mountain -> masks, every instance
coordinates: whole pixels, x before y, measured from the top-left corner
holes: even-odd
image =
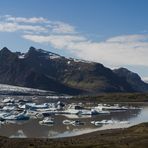
[[[118,70],[113,71],[99,63],[64,57],[54,53],[32,47],[25,53],[15,52],[11,52],[8,48],[4,47],[0,52],[0,84],[6,84],[26,87],[42,89],[57,92],[55,93],[60,93],[73,95],[84,94],[94,94],[102,92],[128,92],[147,91],[146,87],[137,87],[137,83],[131,83],[127,77],[125,72],[125,76],[119,74]],[[145,84],[140,78],[138,84]],[[131,79],[134,80],[132,78],[135,75],[131,75]]]
[[[144,92],[148,91],[148,84],[141,80],[140,76],[137,74],[128,70],[129,69],[123,68],[118,68],[120,69],[115,69],[114,72],[120,77],[124,79],[126,79],[126,80],[131,86],[133,90],[137,91]]]

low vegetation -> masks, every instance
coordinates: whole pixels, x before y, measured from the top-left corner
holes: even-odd
[[[107,94],[105,93],[103,94],[91,96],[79,96],[71,98],[74,100],[72,101],[80,101],[95,102],[117,102],[115,103],[120,102],[148,102],[148,93],[107,93]]]

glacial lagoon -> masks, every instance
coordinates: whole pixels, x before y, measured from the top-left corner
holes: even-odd
[[[66,137],[79,135],[95,131],[103,130],[107,129],[124,128],[144,122],[148,122],[148,104],[137,103],[135,104],[122,104],[122,106],[130,106],[130,108],[126,110],[119,111],[113,111],[108,114],[87,115],[64,114],[58,114],[52,115],[53,121],[54,119],[54,124],[52,125],[42,125],[38,123],[43,119],[39,118],[35,119],[31,118],[28,120],[22,120],[18,121],[14,120],[9,121],[7,124],[1,124],[0,127],[0,135],[2,136],[6,136],[12,138],[53,138]],[[72,121],[78,120],[83,122],[86,124],[77,126],[71,125],[65,125],[63,124],[63,120],[74,120]],[[101,121],[104,120],[113,121],[113,123],[104,124],[100,124],[96,126],[90,122],[95,121]],[[59,100],[55,100],[56,103]],[[44,102],[43,100],[40,102]]]

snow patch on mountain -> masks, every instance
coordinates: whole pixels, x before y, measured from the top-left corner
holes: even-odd
[[[61,57],[57,55],[50,55],[50,59],[56,59]]]
[[[22,54],[17,57],[20,59],[24,59],[25,58],[25,54]]]
[[[74,59],[73,58],[74,62],[78,62],[89,63],[93,63],[90,61],[78,59]]]

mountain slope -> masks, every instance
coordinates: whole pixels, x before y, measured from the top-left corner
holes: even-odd
[[[87,93],[89,94],[103,92],[128,92],[141,91],[141,89],[134,88],[127,80],[127,79],[122,77],[117,73],[99,63],[92,62],[75,59],[70,58],[66,58],[57,54],[50,52],[45,51],[41,49],[36,49],[31,46],[27,53],[12,52],[5,47],[0,52],[0,83],[35,88],[48,90],[60,93],[70,94],[74,94],[74,95]]]
[[[114,72],[120,77],[126,79],[126,80],[131,86],[135,91],[145,92],[148,91],[148,84],[142,81],[139,75],[128,70],[129,69],[123,68],[118,68],[120,69],[115,69]]]
[[[47,75],[47,70],[49,73],[53,73],[50,65],[50,62],[46,62],[46,57],[43,56],[42,53],[41,53],[37,51],[33,48],[29,48],[31,49],[26,53],[24,57],[21,55],[17,53],[13,53],[9,50],[7,48],[3,48],[0,52],[0,83],[5,84],[15,85],[19,86],[23,86],[32,88],[36,88],[48,90],[53,91],[60,93],[67,93],[68,90],[70,94],[76,94],[82,92],[78,89],[69,87],[55,80],[51,75]]]

